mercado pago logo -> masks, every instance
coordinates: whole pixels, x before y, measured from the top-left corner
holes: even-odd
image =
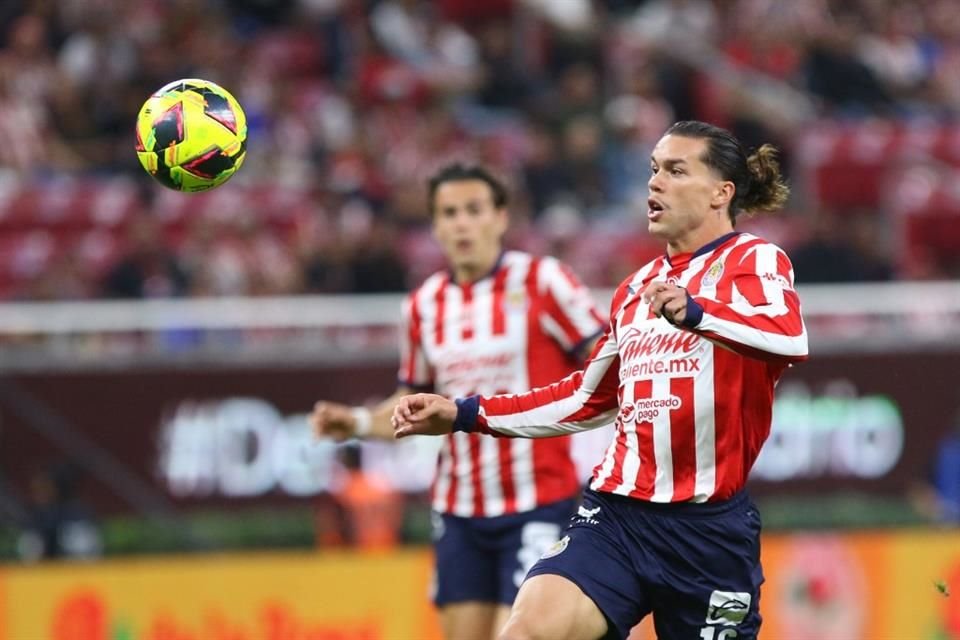
[[[300,615],[288,604],[275,601],[265,601],[258,606],[250,621],[242,621],[227,607],[206,605],[198,616],[188,618],[171,611],[169,607],[158,606],[146,615],[132,616],[110,606],[106,595],[94,589],[81,589],[67,594],[54,606],[52,618],[46,626],[50,640],[177,640],[288,640],[292,638],[335,638],[339,640],[382,640],[384,636],[381,626],[374,620],[343,620],[335,623],[314,621]]]
[[[171,407],[162,418],[159,428],[157,474],[170,494],[179,498],[207,498],[220,496],[238,498],[257,497],[273,492],[294,496],[310,496],[334,489],[342,479],[343,471],[336,459],[336,444],[329,440],[314,438],[305,414],[285,415],[264,399],[233,397],[208,400],[183,400]],[[365,470],[372,472],[392,483],[394,489],[405,491],[423,491],[431,481],[438,439],[411,438],[399,443],[364,443],[363,465]]]
[[[673,395],[661,398],[644,398],[633,401],[622,401],[619,417],[621,423],[625,426],[637,423],[649,422],[667,412],[679,409],[683,404],[680,397]]]

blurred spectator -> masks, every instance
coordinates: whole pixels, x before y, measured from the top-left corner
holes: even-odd
[[[872,69],[865,65],[858,56],[855,47],[858,25],[857,17],[845,14],[832,24],[825,25],[812,41],[808,49],[803,71],[806,87],[825,102],[827,109],[835,115],[858,116],[877,113],[891,113],[894,104],[888,89],[883,86]]]
[[[535,125],[530,130],[527,155],[522,170],[524,186],[529,194],[534,216],[539,216],[552,204],[563,198],[570,188],[557,141],[547,127]]]
[[[370,21],[374,34],[390,54],[412,65],[429,86],[445,92],[469,89],[476,83],[478,54],[476,41],[458,25],[442,20],[437,7],[432,3],[422,3],[415,0],[385,0],[375,5],[370,14]]]
[[[568,120],[561,133],[561,153],[563,170],[569,185],[574,204],[588,215],[595,215],[602,210],[607,201],[605,196],[606,188],[602,154],[603,133],[600,120],[594,115],[583,114]]]
[[[790,252],[798,283],[823,283],[877,281],[892,279],[894,273],[892,265],[886,257],[882,240],[877,233],[877,216],[853,212],[843,216],[827,213],[820,213],[813,222],[809,238],[795,247]]]
[[[856,279],[857,271],[855,257],[849,247],[843,244],[837,232],[837,221],[834,215],[820,214],[813,222],[809,238],[789,252],[798,283],[822,283],[850,281]]]
[[[836,119],[937,117],[952,122],[960,109],[960,15],[953,0],[929,0],[909,7],[890,2],[813,0],[791,4],[774,0],[620,0],[553,2],[542,0],[384,0],[362,3],[339,0],[240,0],[166,3],[149,0],[64,0],[58,3],[7,1],[0,10],[0,291],[7,297],[43,298],[103,296],[229,295],[364,290],[397,274],[390,251],[400,251],[407,272],[415,274],[414,256],[403,253],[409,234],[421,233],[429,222],[419,193],[410,189],[449,161],[482,161],[517,179],[516,198],[537,219],[551,206],[573,207],[589,224],[563,247],[576,255],[604,233],[593,225],[599,215],[635,224],[634,207],[645,194],[649,146],[673,120],[697,118],[724,124],[744,140],[775,140],[797,178],[828,154],[851,153],[850,163],[869,150],[869,137],[825,152],[814,133]],[[364,201],[394,233],[391,238],[341,238],[330,230],[314,248],[285,220],[284,208],[298,209],[291,195],[276,213],[270,204],[221,209],[221,221],[202,230],[183,227],[184,212],[204,208],[205,194],[164,198],[152,211],[160,225],[151,258],[126,226],[77,216],[72,227],[50,225],[40,193],[57,191],[64,174],[84,192],[103,181],[144,175],[131,149],[130,128],[145,97],[174,78],[207,77],[234,90],[248,116],[249,146],[244,169],[220,192],[269,201],[272,190],[303,193],[304,209],[317,194],[331,220],[364,215],[350,202]],[[843,245],[856,245],[858,269],[848,266],[816,229],[808,242],[791,231],[783,244],[830,261],[809,263],[808,274],[819,280],[943,277],[952,273],[953,241],[942,238],[933,254],[910,235],[893,256],[865,239],[866,223],[845,225]],[[950,166],[960,165],[949,141],[908,148]],[[106,265],[73,255],[78,237],[98,238]],[[814,183],[795,183],[796,200],[813,215],[819,208]],[[36,256],[47,245],[58,256],[23,270],[23,255]],[[596,264],[596,274],[619,272],[614,264]],[[368,243],[379,253],[371,260],[362,255]],[[826,119],[824,126],[810,127],[812,118]],[[367,225],[363,233],[379,233],[379,225]],[[238,225],[223,222],[237,211]],[[30,250],[17,246],[32,237]]]
[[[610,100],[604,108],[604,117],[610,133],[605,147],[606,195],[614,204],[626,204],[635,197],[646,199],[648,182],[650,175],[650,156],[655,143],[674,120],[672,109],[659,93],[652,65],[647,64],[634,67],[624,80],[624,92]]]
[[[939,520],[960,526],[960,416],[954,422],[953,427],[939,443],[933,471],[933,487],[937,495],[939,506]]]
[[[33,562],[46,559],[78,558],[92,558],[100,555],[102,548],[102,540],[94,514],[79,496],[80,480],[80,471],[74,464],[64,463],[53,467],[35,472],[31,480],[27,523],[17,543],[19,555],[24,561]]]
[[[631,22],[639,37],[653,43],[663,43],[667,42],[683,47],[700,47],[709,45],[718,33],[718,16],[713,4],[707,0],[648,0],[639,9]]]
[[[918,93],[928,81],[932,68],[929,46],[924,37],[924,18],[922,12],[912,11],[904,6],[891,5],[888,11],[879,16],[876,31],[863,34],[860,39],[859,51],[862,60],[892,92],[895,96],[906,101],[911,101],[919,97]]]
[[[129,251],[106,275],[102,287],[102,296],[110,298],[133,298],[176,297],[186,295],[189,285],[188,278],[178,259],[165,242],[158,222],[147,213],[141,213],[131,226],[129,234]]]
[[[359,293],[381,293],[406,291],[409,285],[406,281],[406,266],[394,243],[396,235],[395,228],[390,224],[381,220],[375,220],[366,236],[355,245],[352,259],[349,264],[351,285],[350,290]]]
[[[951,526],[960,526],[960,412],[958,412],[953,421],[952,425],[937,444],[931,463],[930,475],[926,484],[918,484],[914,489],[911,496],[912,502],[919,512],[932,520]]]
[[[585,63],[576,63],[562,70],[558,78],[556,89],[550,100],[544,115],[556,134],[563,135],[573,122],[585,118],[596,118],[600,116],[603,106],[599,75],[598,70]]]
[[[861,281],[886,281],[894,279],[895,273],[893,265],[889,259],[886,239],[882,237],[881,231],[887,227],[878,215],[867,212],[851,212],[848,223],[848,234],[851,246],[855,256],[858,274],[854,279]]]
[[[390,487],[389,483],[368,472],[362,471],[362,450],[358,444],[345,444],[338,449],[338,458],[346,472],[343,482],[335,491],[334,495],[346,520],[347,541],[358,548],[370,551],[389,549],[399,544],[403,513],[402,500]]]
[[[498,20],[481,25],[477,34],[480,56],[480,78],[479,85],[475,94],[477,103],[482,106],[497,109],[523,108],[537,84],[534,77],[518,63],[512,47],[512,37],[510,23]]]

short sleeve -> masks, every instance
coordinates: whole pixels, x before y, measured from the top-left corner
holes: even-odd
[[[400,385],[416,389],[432,389],[434,381],[432,371],[423,348],[422,337],[422,324],[415,294],[411,294],[404,302],[399,330],[399,340],[400,362],[398,374],[398,381]]]
[[[540,319],[541,328],[560,344],[563,349],[569,353],[574,353],[583,345],[601,334],[605,324],[589,288],[585,286],[568,266],[553,258],[544,258],[540,266],[538,277],[539,290],[544,297],[543,315]]]

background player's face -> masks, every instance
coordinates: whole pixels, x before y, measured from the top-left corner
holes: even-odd
[[[501,240],[508,223],[506,209],[495,207],[490,186],[482,180],[459,180],[442,183],[435,191],[433,216],[434,234],[448,259],[458,281],[475,279],[483,276],[492,269],[501,251]]]
[[[656,144],[651,157],[652,176],[649,181],[648,229],[651,234],[665,241],[673,252],[693,251],[732,229],[725,207],[732,195],[732,183],[723,180],[701,159],[707,150],[706,139],[670,135],[666,135]]]

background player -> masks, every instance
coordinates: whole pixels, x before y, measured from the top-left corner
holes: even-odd
[[[752,235],[733,231],[738,213],[779,209],[789,195],[769,144],[749,158],[731,133],[703,122],[678,122],[667,131],[652,151],[648,230],[667,244],[667,252],[629,277],[615,292],[608,329],[583,370],[549,386],[518,395],[476,396],[452,402],[440,396],[421,394],[402,399],[393,415],[398,437],[421,433],[478,433],[536,438],[590,429],[615,418],[618,433],[595,471],[582,505],[561,540],[532,568],[501,637],[581,640],[627,636],[631,627],[651,612],[660,638],[754,638],[759,631],[760,519],[742,487],[770,429],[774,386],[787,365],[807,357],[807,339],[789,260],[779,248]]]
[[[311,418],[317,434],[343,438],[354,436],[394,437],[389,417],[398,399],[416,389],[432,389],[448,397],[478,393],[520,392],[549,382],[576,369],[602,329],[602,321],[589,292],[565,266],[554,259],[502,249],[502,238],[508,226],[507,191],[485,168],[454,165],[444,168],[428,182],[434,233],[449,262],[449,270],[436,273],[408,297],[403,310],[399,387],[395,395],[371,410],[318,401]],[[435,600],[446,637],[455,640],[488,640],[502,627],[526,571],[557,538],[572,511],[582,481],[576,475],[568,438],[536,441],[498,439],[459,432],[448,436],[441,449],[432,494],[437,576]]]

